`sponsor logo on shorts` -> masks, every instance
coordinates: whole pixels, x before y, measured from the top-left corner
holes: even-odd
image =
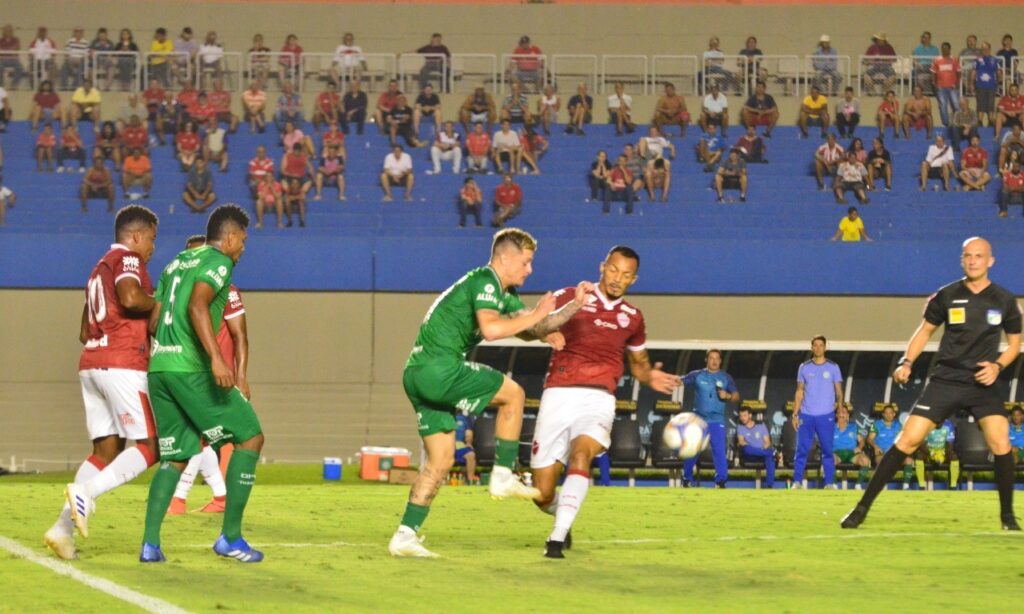
[[[480,403],[480,399],[470,402],[470,400],[465,398],[460,400],[455,404],[455,408],[460,411],[468,413],[472,413],[477,407]]]
[[[134,426],[136,423],[133,417],[128,413],[120,413],[119,416],[119,420],[122,426]]]
[[[988,324],[994,326],[1000,325],[1002,321],[1002,315],[1000,311],[994,309],[990,309],[986,311],[986,316]]]
[[[216,427],[209,429],[203,431],[204,438],[206,439],[208,443],[212,444],[217,442],[225,437],[222,426],[216,426]]]
[[[158,440],[159,449],[162,456],[168,456],[180,454],[181,452],[180,448],[176,448],[176,437],[163,437]]]

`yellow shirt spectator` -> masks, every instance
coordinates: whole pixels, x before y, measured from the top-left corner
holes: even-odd
[[[841,239],[844,242],[856,242],[862,240],[862,233],[864,230],[864,225],[863,221],[859,216],[852,220],[849,216],[844,216],[839,224],[839,230],[842,234]]]
[[[71,98],[72,103],[82,106],[87,109],[100,105],[101,101],[101,95],[98,89],[92,87],[87,93],[84,87],[79,87],[74,92]]]
[[[819,95],[816,99],[811,97],[810,94],[804,97],[802,104],[807,109],[808,117],[816,118],[820,116],[820,111],[828,106],[828,99],[823,95]]]
[[[167,62],[167,57],[163,54],[168,54],[172,53],[174,48],[172,40],[166,39],[162,42],[155,39],[151,43],[150,51],[154,54],[162,54],[152,56],[150,60],[150,65],[160,65]]]

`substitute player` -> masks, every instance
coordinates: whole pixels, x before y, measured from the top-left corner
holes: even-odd
[[[615,391],[623,371],[623,353],[627,354],[632,375],[640,382],[664,394],[671,394],[680,384],[679,377],[660,371],[660,364],[652,366],[645,348],[646,336],[643,314],[622,298],[637,279],[639,256],[633,249],[620,245],[612,248],[600,266],[600,281],[593,294],[586,297],[586,303],[558,332],[564,338],[556,340],[541,401],[532,448],[531,465],[534,483],[542,494],[535,502],[539,508],[555,517],[554,527],[545,545],[544,557],[564,558],[562,550],[568,546],[568,534],[589,489],[591,462],[608,448],[615,410]],[[557,306],[564,309],[579,299],[578,289],[567,288],[556,292]],[[555,488],[564,468],[567,474],[556,502]]]
[[[216,337],[229,296],[233,269],[244,251],[249,217],[238,205],[226,204],[211,212],[206,229],[207,245],[179,253],[162,272],[156,298],[158,304],[149,324],[155,338],[148,376],[162,460],[150,486],[140,563],[165,561],[160,545],[160,527],[187,460],[201,452],[201,438],[216,448],[233,441],[235,447],[226,472],[227,487],[222,533],[212,548],[218,555],[249,563],[263,561],[263,553],[252,548],[242,536],[241,519],[255,480],[255,471],[264,440],[262,429],[250,403],[236,386],[234,369],[226,363],[217,345]]]
[[[403,387],[417,415],[418,430],[428,457],[413,485],[401,523],[389,543],[389,553],[401,557],[437,557],[423,546],[416,534],[429,513],[430,505],[453,465],[455,450],[456,410],[476,416],[491,404],[498,407],[495,465],[491,475],[489,490],[492,497],[533,499],[540,495],[537,489],[525,486],[511,471],[517,457],[525,396],[523,389],[509,377],[484,365],[466,361],[466,353],[483,339],[494,340],[515,336],[527,339],[539,339],[556,330],[585,304],[587,292],[594,288],[585,281],[577,287],[574,300],[556,312],[552,293],[546,293],[532,310],[525,309],[516,291],[532,272],[532,262],[537,245],[531,234],[517,228],[506,228],[493,235],[490,264],[470,271],[441,294],[427,311],[403,374]]]
[[[966,276],[944,287],[928,299],[922,321],[909,342],[906,351],[893,375],[894,381],[902,385],[909,380],[913,363],[923,351],[929,339],[940,325],[945,328],[928,382],[914,406],[894,446],[886,452],[859,503],[841,521],[842,528],[853,529],[863,523],[874,500],[901,465],[925,440],[929,433],[955,412],[962,409],[970,411],[978,423],[994,458],[995,481],[999,495],[1002,529],[1020,531],[1013,513],[1014,462],[1009,441],[1009,424],[995,383],[1001,371],[1016,360],[1020,352],[1022,321],[1020,308],[1011,292],[990,281],[988,274],[995,261],[990,244],[981,237],[972,237],[962,244],[961,265]],[[1007,339],[1007,349],[1000,354],[999,348],[1003,332]]]
[[[60,559],[76,558],[72,521],[83,537],[88,537],[88,517],[94,510],[94,498],[133,479],[156,461],[156,443],[146,377],[149,356],[148,317],[154,306],[152,285],[146,266],[154,251],[158,217],[146,207],[131,205],[118,210],[114,226],[116,242],[94,267],[87,282],[80,329],[80,341],[85,345],[78,365],[88,432],[93,444],[93,452],[78,469],[74,482],[65,489],[66,503],[57,522],[45,533],[44,542]],[[135,441],[135,447],[125,448],[127,439]]]

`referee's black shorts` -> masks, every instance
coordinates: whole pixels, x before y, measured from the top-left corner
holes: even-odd
[[[978,422],[986,416],[997,415],[1006,416],[1002,399],[996,386],[983,386],[978,384],[932,379],[927,384],[912,409],[911,414],[926,417],[938,426],[958,411],[963,410],[969,411]]]

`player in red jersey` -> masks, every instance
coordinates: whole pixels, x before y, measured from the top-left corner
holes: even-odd
[[[622,299],[637,278],[640,256],[631,248],[620,245],[612,248],[600,268],[600,282],[588,301],[559,331],[545,338],[555,347],[549,367],[533,441],[531,464],[534,484],[542,494],[535,502],[545,512],[555,516],[554,528],[545,545],[545,557],[564,558],[562,551],[567,544],[569,532],[589,487],[591,461],[608,448],[615,409],[615,392],[623,370],[623,353],[627,352],[631,373],[639,382],[665,394],[671,394],[680,384],[679,377],[662,371],[659,364],[651,365],[645,348],[646,334],[643,313]],[[555,293],[558,308],[573,299],[573,290],[569,289]],[[557,500],[555,489],[563,468],[568,470]]]
[[[85,345],[78,365],[89,436],[93,443],[93,452],[78,469],[74,482],[64,490],[67,502],[57,521],[45,534],[44,541],[61,559],[76,558],[72,522],[84,537],[88,537],[87,517],[92,511],[93,499],[139,475],[157,461],[156,433],[148,397],[147,372],[150,346],[148,328],[149,313],[154,307],[153,288],[146,266],[154,251],[158,222],[157,216],[145,207],[134,205],[121,208],[115,219],[115,243],[93,268],[87,283],[79,339]],[[128,439],[137,442],[133,448],[124,447]]]
[[[190,459],[180,478],[168,510],[168,515],[178,515],[186,513],[186,502],[197,472],[201,473],[213,492],[213,499],[199,511],[207,513],[223,513],[226,493],[223,469],[227,464],[234,446],[230,443],[222,446],[218,454],[212,447],[204,444],[203,451]],[[216,336],[216,341],[226,364],[233,365],[235,370],[235,385],[248,400],[251,396],[247,378],[248,352],[247,330],[244,305],[238,288],[231,284],[223,315],[223,323]],[[186,240],[186,249],[194,249],[206,245],[206,237],[202,235],[193,235]]]

